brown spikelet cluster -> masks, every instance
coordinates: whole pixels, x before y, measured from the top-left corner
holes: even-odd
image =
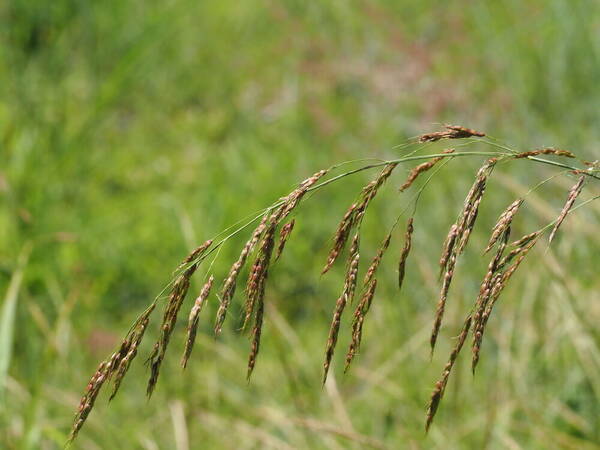
[[[241,271],[245,264],[249,255],[253,250],[262,236],[266,227],[268,215],[265,215],[260,223],[253,232],[252,236],[245,245],[242,250],[239,257],[230,269],[229,273],[223,284],[214,332],[216,336],[221,332],[223,323],[224,323],[229,306],[234,295],[237,285],[237,280]]]
[[[262,221],[254,231],[251,238],[243,248],[238,259],[232,266],[227,277],[224,282],[220,298],[220,303],[214,330],[216,336],[220,333],[227,314],[228,309],[236,289],[238,276],[245,265],[249,256],[264,235],[267,229],[275,229],[298,205],[307,192],[324,176],[327,174],[328,170],[321,170],[300,183],[298,187],[287,196],[282,199],[279,206],[273,214],[268,213],[264,215]]]
[[[493,268],[495,269],[482,300],[477,310],[477,320],[474,324],[473,329],[472,362],[472,371],[474,372],[479,360],[480,350],[484,332],[493,308],[510,279],[529,252],[534,247],[537,242],[539,234],[521,247],[517,247],[510,252]],[[503,245],[501,245],[497,254],[504,250]]]
[[[458,255],[462,254],[468,242],[476,220],[478,215],[479,207],[485,192],[488,178],[498,159],[492,158],[485,162],[478,172],[474,183],[465,200],[460,220],[457,222],[460,239],[456,249]]]
[[[519,248],[524,246],[534,239],[535,239],[540,235],[539,231],[538,231],[525,235],[512,243],[511,242],[510,247],[514,247]]]
[[[199,319],[199,315],[210,293],[214,280],[214,276],[211,275],[207,282],[203,286],[200,294],[195,301],[189,315],[187,331],[186,343],[181,363],[182,367],[185,369],[193,348],[197,331]]]
[[[360,256],[359,249],[359,233],[354,236],[350,251],[344,285],[342,293],[336,302],[327,342],[325,354],[325,360],[323,366],[323,384],[325,383],[337,341],[342,315],[348,302],[352,302],[355,293]]]
[[[368,286],[375,276],[383,257],[385,253],[389,247],[391,240],[392,236],[390,232],[386,237],[380,246],[377,253],[373,259],[366,273],[364,278],[363,285]]]
[[[195,265],[179,276],[175,283],[171,292],[167,306],[164,313],[160,331],[160,336],[158,340],[155,344],[152,352],[148,360],[151,372],[147,387],[147,394],[150,398],[157,383],[160,370],[169,342],[172,332],[176,323],[178,314],[185,297],[189,288],[191,277],[196,269]]]
[[[69,437],[69,442],[73,441],[84,424],[89,414],[93,408],[94,404],[103,384],[107,378],[107,361],[101,362],[93,376],[91,378],[87,386],[84,394],[80,401],[75,419]]]
[[[262,291],[259,297],[257,308],[256,307],[255,322],[251,334],[252,338],[251,349],[248,360],[247,379],[249,381],[255,366],[257,356],[259,352],[263,321],[264,313],[264,291],[265,287],[263,282],[260,288]]]
[[[570,190],[568,195],[567,200],[559,216],[556,221],[549,238],[549,242],[551,243],[555,237],[556,233],[564,221],[582,190],[585,180],[585,176],[581,176],[578,181]]]
[[[275,232],[277,227],[295,208],[300,202],[302,198],[315,183],[328,172],[322,170],[301,183],[299,187],[282,199],[281,204],[269,217],[255,261],[250,271],[246,287],[246,299],[244,309],[244,317],[241,329],[244,330],[254,314],[254,323],[251,333],[251,350],[249,355],[247,376],[248,380],[253,372],[260,346],[260,342],[264,313],[264,299],[266,283],[275,243]],[[283,250],[283,246],[279,247]]]
[[[244,330],[254,311],[255,306],[263,301],[265,286],[274,245],[274,240],[275,226],[271,225],[267,231],[258,252],[257,256],[249,274],[246,289],[246,300],[244,308],[245,314],[241,329]]]
[[[339,224],[333,239],[334,243],[328,255],[326,265],[322,270],[321,274],[326,274],[333,265],[341,252],[345,246],[354,225],[355,213],[358,205],[354,202],[347,210]]]
[[[128,370],[132,361],[137,355],[138,349],[148,325],[150,316],[155,308],[154,302],[136,321],[117,351],[112,354],[108,359],[102,362],[90,380],[82,397],[76,415],[69,438],[69,443],[76,437],[94,406],[97,397],[104,383],[113,377],[113,390],[110,396],[111,401],[117,393],[122,381]]]
[[[363,294],[360,301],[357,305],[353,315],[351,342],[346,357],[345,367],[344,371],[347,371],[355,355],[359,350],[362,337],[362,331],[365,318],[370,308],[375,292],[377,284],[376,274],[383,257],[389,247],[391,240],[391,232],[386,237],[380,246],[376,254],[368,268],[363,281]]]
[[[493,289],[502,276],[502,272],[500,267],[500,263],[510,236],[510,227],[507,227],[503,233],[501,241],[496,253],[489,265],[481,285],[475,304],[473,318],[474,328],[473,337],[473,354],[474,356],[472,368],[474,372],[476,366],[475,355],[478,355],[481,339],[481,324],[483,320],[483,316],[490,301]]]
[[[480,287],[479,293],[472,311],[467,317],[461,333],[447,363],[441,378],[436,384],[428,406],[426,422],[426,431],[430,427],[444,393],[450,373],[467,337],[469,330],[472,330],[473,339],[472,352],[472,370],[475,371],[479,358],[484,331],[494,306],[508,282],[528,253],[536,243],[542,231],[537,231],[524,236],[512,244],[508,244],[510,236],[510,225],[522,202],[520,199],[510,205],[501,215],[497,224],[492,231],[492,238],[489,247],[498,244],[496,252],[490,263]],[[452,234],[456,232],[452,230],[446,242],[452,242]],[[514,248],[504,256],[507,246]],[[451,243],[446,245],[452,247]],[[445,248],[444,253],[448,253]]]
[[[372,279],[366,289],[361,299],[356,308],[353,317],[351,342],[346,357],[344,372],[347,372],[354,357],[360,348],[362,337],[362,331],[365,318],[370,308],[375,292],[377,284],[377,279]]]
[[[189,289],[191,276],[196,272],[198,264],[194,263],[180,274],[175,281],[170,293],[168,302],[163,315],[163,319],[161,324],[159,337],[148,360],[151,372],[147,387],[147,396],[151,397],[157,382],[161,366],[173,331],[177,320],[178,314]],[[197,258],[207,250],[212,245],[212,240],[208,240],[201,246],[201,250],[194,250],[195,258]]]
[[[540,149],[518,153],[512,157],[518,159],[532,157],[542,155],[552,155],[566,157],[571,158],[575,158],[575,156],[572,152],[565,150],[550,148],[544,148]]]
[[[365,214],[370,203],[375,197],[380,189],[388,179],[398,165],[398,163],[388,163],[375,180],[372,181],[364,187],[361,193],[361,198],[356,209],[356,215],[354,223],[355,225],[360,223]]]
[[[398,163],[391,163],[386,165],[377,178],[372,181],[363,188],[358,202],[352,204],[345,214],[337,229],[333,239],[334,243],[328,255],[326,264],[321,273],[324,274],[330,270],[344,248],[354,227],[361,223],[363,217],[370,203],[377,194],[380,188],[392,174]]]
[[[327,342],[325,354],[323,381],[325,383],[337,341],[341,318],[348,301],[353,301],[356,286],[359,260],[359,233],[356,233],[351,246],[343,292],[336,302]],[[346,359],[345,372],[348,368],[360,345],[364,320],[369,309],[374,295],[377,282],[375,276],[385,253],[389,247],[392,236],[391,231],[384,239],[366,272],[363,283],[363,295],[354,312],[352,326],[352,339]],[[393,168],[389,169],[384,178],[388,178]],[[412,227],[412,220],[408,226]]]
[[[450,374],[458,356],[467,338],[471,324],[471,317],[469,315],[464,324],[455,346],[452,351],[448,362],[445,367],[440,380],[436,383],[427,408],[426,431],[428,431],[434,418],[441,400],[442,400]]]
[[[423,173],[428,171],[436,165],[440,161],[445,158],[441,156],[433,158],[429,161],[423,163],[419,165],[412,169],[407,178],[404,184],[399,188],[399,192],[402,192],[409,188],[419,176]],[[450,154],[454,152],[454,149],[445,149],[442,153],[446,154]]]
[[[494,245],[495,245],[499,238],[511,224],[514,217],[518,211],[523,202],[523,199],[517,199],[506,208],[501,214],[492,230],[491,236],[487,246],[483,253],[489,252]]]
[[[419,137],[419,142],[423,143],[426,142],[434,142],[443,139],[458,139],[472,137],[474,136],[479,137],[484,137],[486,134],[475,130],[460,126],[446,124],[443,126],[447,129],[445,131],[435,132],[424,134]]]
[[[212,240],[210,240],[205,242],[192,251],[182,262],[175,271],[177,272],[184,269],[188,265],[203,254],[206,253],[205,252],[212,243]]]
[[[109,362],[108,369],[108,375],[110,379],[114,374],[113,385],[113,390],[110,396],[111,401],[116,395],[133,359],[137,356],[139,346],[142,340],[148,325],[150,316],[155,308],[154,303],[138,320],[133,328],[127,337],[123,342],[118,352],[112,355]]]
[[[441,290],[436,310],[435,318],[430,340],[431,351],[434,351],[441,326],[450,287],[453,277],[458,256],[463,252],[467,244],[475,223],[478,213],[479,206],[485,192],[488,177],[497,160],[492,158],[485,163],[478,171],[475,181],[466,197],[461,213],[458,220],[451,228],[445,242],[443,252],[440,261],[441,273],[443,273]]]
[[[458,228],[457,224],[453,224],[450,229],[446,238],[443,245],[443,250],[440,259],[439,263],[440,269],[440,279],[445,272],[446,272],[449,261],[454,248],[455,243],[458,235]]]
[[[281,255],[284,249],[288,239],[292,232],[295,225],[295,219],[293,219],[281,228],[278,247],[276,253],[275,260],[277,261]]]
[[[403,249],[402,249],[398,266],[398,286],[400,290],[404,280],[406,270],[406,266],[407,260],[411,250],[412,244],[412,235],[414,231],[413,221],[415,220],[411,216],[408,221],[406,229]]]

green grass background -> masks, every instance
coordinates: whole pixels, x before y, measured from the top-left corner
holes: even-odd
[[[356,158],[392,158],[403,153],[392,147],[445,121],[482,129],[522,150],[551,145],[572,150],[590,161],[600,157],[600,3],[580,0],[466,2],[364,0],[341,2],[138,1],[10,0],[0,3],[0,339],[0,448],[51,449],[64,445],[80,394],[99,361],[112,351],[133,320],[169,280],[171,271],[191,248],[288,192],[295,183],[323,167]],[[526,162],[506,164],[494,173],[471,246],[458,269],[437,354],[429,361],[428,340],[437,294],[436,264],[444,235],[455,217],[480,160],[475,158],[449,163],[425,193],[416,217],[415,245],[403,293],[396,292],[394,267],[401,243],[399,231],[380,272],[380,288],[365,326],[363,350],[346,377],[340,370],[349,332],[346,316],[330,382],[320,388],[321,366],[331,311],[342,282],[341,267],[322,279],[319,274],[335,224],[370,174],[363,174],[327,188],[302,205],[287,253],[271,272],[261,352],[251,384],[244,382],[248,340],[237,332],[237,310],[232,311],[222,337],[215,342],[211,334],[216,297],[201,315],[201,331],[187,372],[178,367],[183,344],[183,319],[176,331],[153,400],[145,401],[145,360],[158,325],[154,322],[139,357],[110,408],[102,394],[74,449],[303,448],[576,449],[600,447],[600,330],[598,205],[592,205],[571,218],[550,251],[540,245],[514,280],[490,322],[479,371],[473,379],[465,357],[460,360],[430,435],[423,432],[425,405],[469,305],[475,297],[488,260],[480,256],[489,228],[501,210],[530,186],[554,172]],[[572,180],[567,175],[531,195],[514,227],[519,235],[545,224],[558,214]],[[403,178],[400,170],[373,205],[365,224],[364,262],[371,256],[406,200],[394,191]],[[245,239],[240,235],[224,248],[212,269],[222,279]],[[589,182],[585,198],[598,193],[598,185]],[[201,288],[198,276],[191,293]]]

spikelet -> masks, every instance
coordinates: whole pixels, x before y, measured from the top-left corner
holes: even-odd
[[[214,280],[214,276],[211,275],[202,288],[200,294],[195,301],[193,306],[191,309],[188,320],[186,343],[181,363],[182,366],[185,370],[194,345],[199,319],[199,315],[210,293]]]
[[[483,320],[483,316],[492,294],[493,288],[502,276],[501,269],[500,269],[502,258],[510,236],[510,226],[503,233],[501,242],[494,257],[490,262],[487,271],[481,284],[478,296],[475,302],[473,317],[473,352],[475,355],[475,348],[479,349],[481,340],[480,326]],[[473,372],[476,366],[473,365]]]
[[[501,214],[492,230],[491,236],[487,246],[483,253],[488,253],[503,233],[511,224],[514,217],[518,211],[523,202],[523,199],[517,199],[506,208]]]
[[[474,337],[472,352],[472,370],[474,373],[479,360],[481,344],[482,343],[484,331],[494,306],[512,276],[529,252],[536,245],[539,235],[535,238],[529,241],[517,252],[511,252],[507,257],[514,255],[516,259],[506,270],[500,271],[496,274],[492,283],[493,286],[489,295],[489,299],[482,314],[479,322],[477,326],[473,331]],[[503,266],[503,261],[501,261],[499,266]]]
[[[212,244],[212,240],[208,240],[202,244],[190,253],[181,263],[176,270],[176,272],[184,268],[196,259],[203,255],[208,248]]]
[[[280,216],[276,219],[279,221],[284,220],[298,205],[307,192],[324,176],[328,173],[328,170],[320,170],[299,184],[298,188],[293,191],[287,196],[284,198],[284,202],[280,211]]]
[[[518,159],[532,157],[540,155],[550,155],[561,156],[571,158],[575,158],[575,156],[572,152],[565,150],[550,148],[545,148],[541,149],[535,150],[530,151],[522,152],[511,157]]]
[[[108,371],[109,379],[114,375],[113,386],[113,390],[109,400],[112,400],[116,395],[123,379],[129,369],[131,363],[137,355],[139,347],[148,325],[150,316],[155,308],[155,304],[152,304],[150,308],[139,318],[134,327],[125,340],[119,352],[120,358],[111,359]]]
[[[328,255],[326,264],[321,273],[322,275],[329,271],[337,259],[344,247],[348,239],[353,226],[356,214],[357,203],[355,203],[350,206],[339,224],[333,239],[334,243]]]
[[[434,142],[443,139],[458,139],[471,137],[475,136],[480,137],[484,137],[486,133],[478,132],[478,131],[460,126],[452,125],[445,124],[446,131],[435,132],[431,133],[424,134],[419,137],[419,142],[423,143],[426,142]]]
[[[256,308],[255,321],[251,334],[252,338],[251,349],[248,360],[247,379],[249,381],[255,366],[260,347],[260,341],[261,337],[264,313],[264,295],[265,283],[267,274],[266,274],[259,288],[261,292],[258,296],[257,301],[258,303]]]
[[[359,351],[362,337],[362,330],[365,318],[370,308],[375,292],[377,284],[377,279],[373,279],[367,287],[362,297],[355,310],[353,317],[351,342],[346,357],[344,373],[345,371],[346,373],[356,353]]]
[[[445,124],[444,126],[450,131],[454,132],[453,138],[455,139],[475,136],[480,137],[484,137],[485,133],[481,132],[461,126]]]
[[[377,194],[379,190],[391,175],[399,163],[389,163],[384,168],[375,180],[374,180],[363,188],[361,195],[361,199],[356,210],[355,225],[360,223],[370,203]]]
[[[255,306],[262,303],[265,290],[265,285],[273,251],[274,245],[275,223],[272,223],[267,230],[258,252],[258,254],[250,272],[246,287],[246,300],[244,308],[245,314],[241,330],[245,329],[254,311]]]
[[[454,273],[457,258],[456,253],[452,252],[449,258],[443,280],[434,320],[434,323],[430,339],[431,354],[433,354],[441,326],[449,291],[450,286]]]
[[[453,367],[460,352],[467,338],[471,324],[471,316],[469,315],[465,321],[457,342],[451,353],[449,360],[445,367],[440,379],[436,384],[427,408],[426,431],[428,431],[434,418],[444,394],[447,383]]]
[[[122,380],[126,374],[132,361],[137,354],[138,347],[142,340],[151,315],[157,303],[153,303],[136,321],[130,331],[122,342],[118,350],[112,354],[109,358],[101,363],[88,384],[79,406],[68,441],[71,442],[83,426],[93,408],[96,398],[105,382],[115,376],[113,391],[110,397],[112,401],[118,390]]]
[[[238,259],[232,266],[227,277],[224,282],[220,297],[220,303],[217,313],[217,317],[214,329],[215,337],[221,332],[223,324],[225,320],[228,309],[235,292],[237,285],[237,280],[240,273],[246,262],[249,255],[253,250],[263,235],[267,225],[268,215],[265,215],[258,226],[254,231],[252,236],[243,248]]]
[[[515,241],[509,244],[511,247],[515,247],[519,248],[523,246],[539,236],[540,233],[541,232],[537,231],[526,235]]]
[[[352,204],[345,214],[337,229],[333,239],[334,243],[328,255],[326,264],[321,273],[322,275],[328,272],[335,262],[344,248],[352,230],[356,226],[360,224],[368,207],[380,188],[391,175],[399,163],[388,163],[377,177],[363,188],[358,202]]]
[[[344,284],[344,291],[347,295],[347,299],[352,303],[354,298],[357,282],[360,257],[359,249],[360,243],[360,237],[359,233],[356,233],[353,239],[348,260],[348,267]]]
[[[409,188],[414,182],[422,173],[426,172],[436,165],[440,160],[445,158],[441,156],[433,158],[429,161],[423,163],[419,165],[412,169],[407,178],[404,184],[399,188],[399,192],[402,192]],[[446,149],[441,153],[448,154],[452,153],[456,150],[452,149]]]
[[[107,378],[107,361],[101,362],[93,376],[91,378],[87,386],[84,394],[80,401],[79,405],[69,437],[67,442],[72,442],[76,437],[78,433],[83,426],[89,414],[93,408],[94,404],[103,384]]]
[[[195,263],[187,269],[178,277],[173,285],[169,298],[169,300],[164,312],[160,331],[160,335],[147,362],[149,363],[151,372],[147,387],[147,396],[151,397],[157,382],[160,370],[170,339],[170,337],[177,321],[177,317],[190,285],[190,279],[196,270],[197,264]]]
[[[458,235],[458,227],[455,223],[451,227],[443,245],[443,249],[442,254],[439,261],[440,271],[439,277],[441,278],[444,273],[446,272],[448,263],[453,252],[455,243]]]
[[[284,249],[288,239],[292,232],[295,225],[295,218],[281,228],[278,247],[276,252],[275,261],[279,259]]]
[[[581,176],[576,184],[570,189],[567,200],[559,216],[556,221],[549,238],[549,243],[551,243],[555,237],[556,233],[562,224],[564,220],[570,211],[577,198],[581,192],[585,181],[585,176]]]
[[[405,235],[405,240],[403,248],[400,257],[398,268],[398,285],[399,289],[401,289],[405,275],[406,267],[407,260],[411,250],[412,244],[412,235],[414,231],[413,221],[415,220],[411,216],[408,221],[406,230]]]
[[[382,259],[390,244],[392,236],[390,232],[386,237],[380,246],[377,253],[373,259],[365,275],[363,283],[365,287],[370,284],[373,279],[374,278]]]
[[[350,252],[343,291],[339,298],[337,299],[329,332],[325,354],[325,360],[323,366],[323,384],[325,383],[337,341],[340,325],[342,315],[348,302],[352,302],[354,296],[357,280],[357,276],[360,256],[359,251],[359,233],[354,236]]]
[[[494,157],[485,162],[478,172],[474,183],[466,197],[460,219],[458,223],[458,233],[460,239],[456,248],[457,255],[462,254],[467,244],[478,214],[478,209],[486,189],[487,181],[488,177],[497,161]]]

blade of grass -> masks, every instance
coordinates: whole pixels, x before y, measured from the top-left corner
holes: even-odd
[[[2,402],[4,394],[5,383],[12,355],[13,335],[16,312],[17,301],[25,268],[27,264],[32,248],[31,242],[27,242],[23,247],[19,255],[16,268],[12,275],[4,300],[0,317],[0,402]]]

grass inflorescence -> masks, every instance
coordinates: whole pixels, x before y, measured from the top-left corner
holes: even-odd
[[[302,182],[293,190],[221,240],[208,240],[189,254],[175,271],[173,279],[165,289],[169,293],[164,309],[158,337],[147,360],[150,370],[147,393],[150,397],[156,387],[162,365],[192,278],[205,260],[234,236],[254,225],[246,243],[224,278],[217,296],[219,304],[214,327],[215,338],[221,333],[230,307],[234,300],[239,277],[247,271],[241,330],[250,327],[250,352],[248,357],[247,376],[248,380],[256,367],[265,319],[267,282],[272,264],[285,254],[286,244],[296,224],[296,217],[289,219],[308,194],[356,174],[373,169],[380,169],[379,173],[363,187],[344,214],[335,231],[322,274],[329,272],[344,253],[350,240],[342,290],[334,305],[330,328],[326,342],[322,381],[326,381],[342,329],[344,311],[359,293],[348,333],[349,342],[344,366],[346,371],[360,350],[366,318],[373,303],[378,283],[378,270],[396,237],[396,227],[406,209],[401,212],[391,230],[386,231],[358,286],[361,255],[361,224],[371,205],[399,165],[417,162],[399,189],[400,193],[408,191],[426,171],[433,172],[414,198],[414,211],[408,218],[398,251],[398,287],[403,286],[413,244],[414,218],[421,192],[435,176],[436,170],[454,158],[485,158],[443,243],[440,261],[440,291],[435,310],[430,342],[432,353],[439,336],[459,257],[467,247],[488,187],[488,182],[499,162],[514,160],[524,160],[563,169],[562,175],[569,172],[580,175],[574,186],[568,191],[566,202],[554,222],[510,242],[514,218],[527,211],[525,197],[517,198],[500,213],[483,253],[496,249],[488,265],[477,295],[468,313],[441,377],[435,385],[427,410],[426,429],[430,427],[446,389],[449,378],[468,336],[472,335],[472,368],[474,372],[480,358],[484,334],[494,307],[514,274],[546,231],[550,230],[549,243],[553,240],[568,215],[591,200],[575,205],[587,178],[598,180],[599,165],[582,162],[578,167],[541,156],[578,160],[571,151],[548,148],[526,151],[516,151],[484,139],[484,133],[461,126],[445,125],[444,130],[421,135],[412,143],[414,151],[400,158],[373,163],[331,176],[343,164],[319,171]],[[104,384],[112,379],[113,385],[111,399],[115,396],[133,360],[137,355],[154,311],[162,299],[160,294],[134,323],[116,351],[100,364],[90,380],[80,403],[72,428],[70,440],[75,438],[87,419]],[[182,365],[187,366],[193,348],[200,318],[200,313],[212,292],[216,276],[207,273],[204,284],[189,313]],[[447,149],[440,153],[420,154],[430,143],[446,139],[462,139],[469,138],[464,146],[478,144],[491,147],[485,151]]]

